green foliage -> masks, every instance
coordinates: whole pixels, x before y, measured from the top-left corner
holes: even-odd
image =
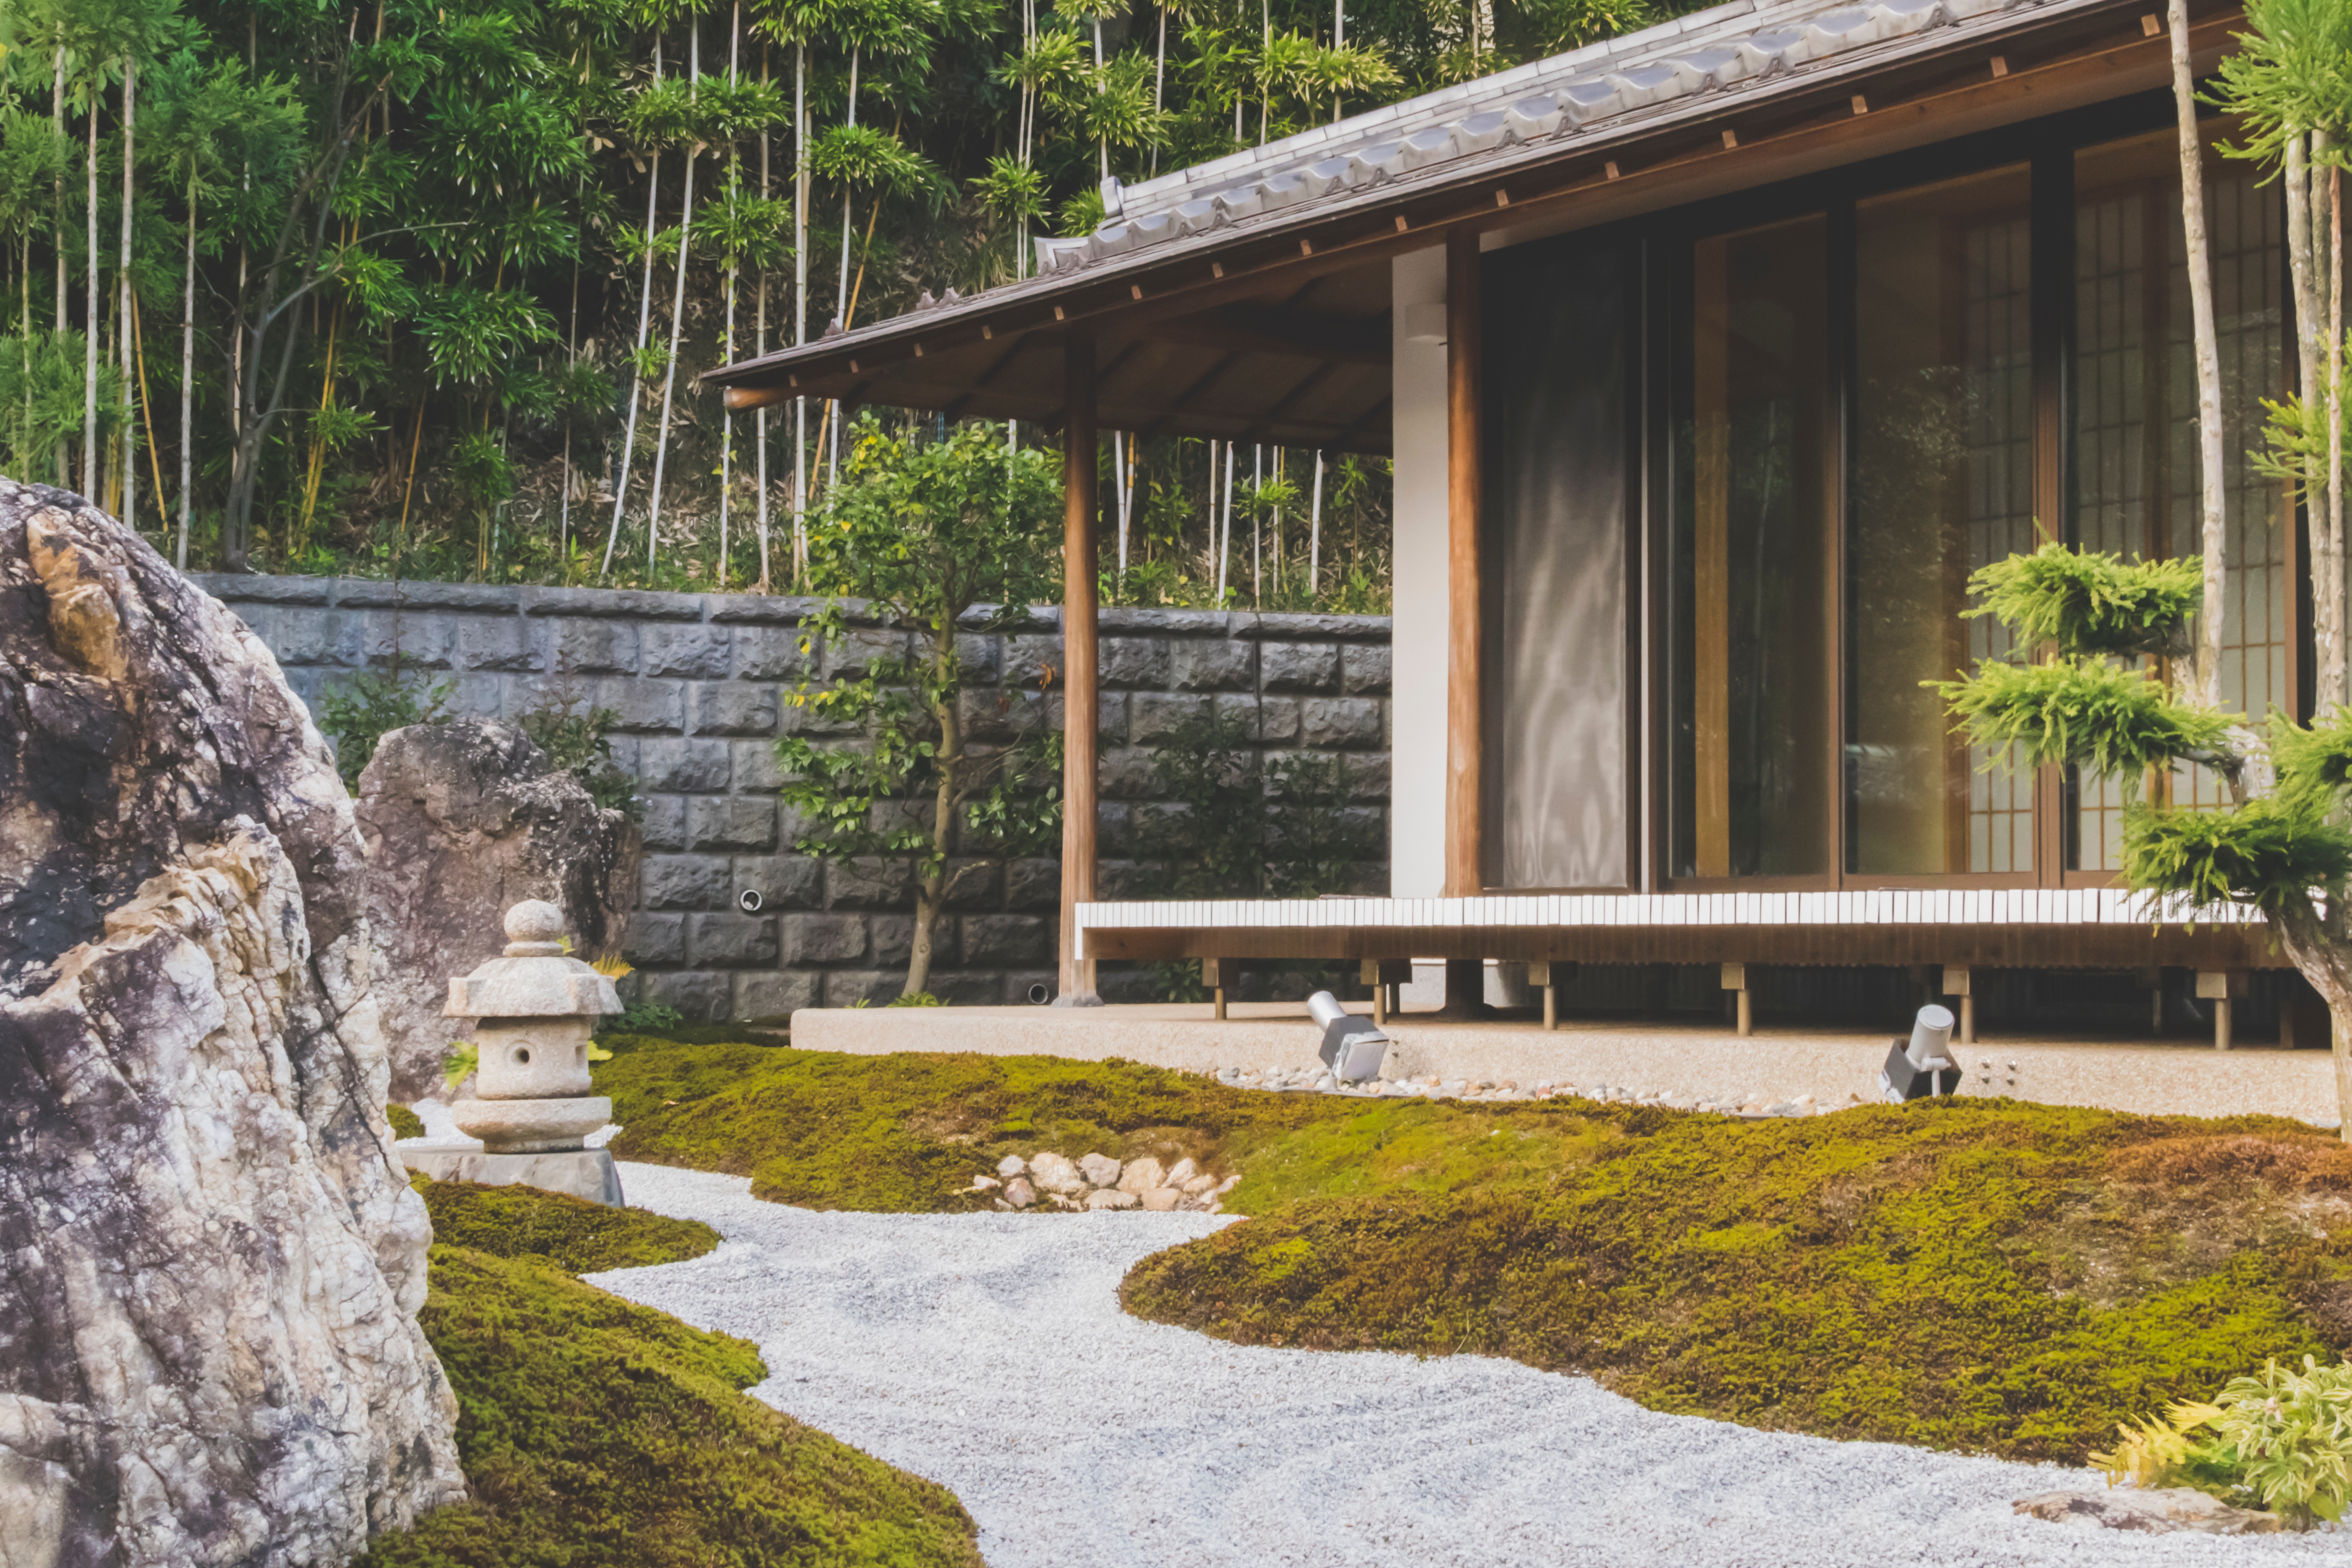
[[[816,720],[814,735],[796,727],[775,745],[788,777],[782,796],[810,826],[795,847],[820,858],[898,860],[912,881],[919,935],[907,990],[922,990],[929,930],[965,870],[949,871],[950,855],[975,857],[966,866],[1045,848],[1059,832],[1060,736],[1047,731],[1043,700],[1004,724],[1011,735],[991,742],[973,732],[962,699],[971,682],[958,633],[1012,626],[1053,588],[1055,486],[1043,453],[1009,451],[997,431],[974,425],[931,442],[890,436],[869,415],[852,430],[845,480],[810,523],[811,577],[831,597],[808,622],[804,649],[824,644],[834,665],[830,676],[804,680],[789,700]],[[872,639],[862,666],[845,650],[857,646],[852,616],[912,631],[912,641]]]
[[[2341,1329],[2305,1307],[2352,1276],[2352,1233],[2312,1236],[2307,1194],[2352,1180],[2352,1156],[2300,1125],[2261,1118],[2220,1124],[1969,1100],[1762,1122],[1566,1102],[1486,1111],[1407,1103],[1307,1127],[1255,1148],[1227,1204],[1258,1217],[1137,1264],[1121,1289],[1129,1311],[1248,1343],[1510,1356],[1541,1367],[1582,1371],[1651,1407],[1777,1428],[2033,1458],[2077,1459],[2136,1408],[2201,1394],[2253,1357],[2318,1352]],[[1447,1113],[1525,1159],[1477,1171],[1458,1133],[1438,1151],[1439,1174],[1410,1141]]]
[[[567,682],[545,694],[517,719],[518,727],[562,770],[572,774],[599,807],[623,811],[634,820],[642,820],[644,803],[635,789],[636,781],[614,762],[609,738],[620,721],[614,710],[593,706],[584,696],[572,694]]]
[[[1153,762],[1160,790],[1173,808],[1142,818],[1139,827],[1139,856],[1151,868],[1154,893],[1164,898],[1307,897],[1349,889],[1379,855],[1380,847],[1369,814],[1355,811],[1344,759],[1297,752],[1262,766],[1245,716],[1209,709],[1183,719],[1164,738]]]
[[[2143,670],[2085,656],[2026,665],[1984,660],[1971,677],[1929,684],[1941,695],[1968,739],[2021,768],[2074,762],[2090,772],[2123,778],[2127,790],[2137,790],[2142,774],[2180,758],[2210,752],[2222,742],[2231,721],[2227,716],[2182,702]]]
[[[2053,643],[2062,653],[2074,655],[2181,652],[2185,624],[2197,608],[2202,595],[2202,561],[2196,557],[2126,563],[2118,555],[2074,551],[2053,542],[2032,553],[2012,555],[1977,570],[1968,586],[1981,601],[1963,616],[1993,616],[2008,626],[2021,646]]]
[[[2249,0],[2242,9],[2248,30],[2233,34],[2233,47],[2219,63],[2212,101],[2242,119],[2242,142],[2232,153],[2275,164],[2282,160],[2287,142],[2315,129],[2337,133],[2335,162],[2342,165],[2342,132],[2352,126],[2352,13],[2334,0]]]
[[[614,1026],[618,1032],[635,1034],[674,1027],[683,1021],[683,1016],[677,1008],[662,1004],[634,999],[626,1005]]]
[[[450,1041],[444,1050],[442,1068],[446,1084],[454,1091],[469,1076],[476,1072],[478,1067],[478,1045],[472,1040]]]
[[[422,1121],[407,1106],[389,1103],[386,1107],[387,1120],[396,1138],[424,1137],[425,1130]]]
[[[411,725],[445,722],[450,716],[446,706],[456,691],[453,680],[435,684],[424,678],[403,674],[397,658],[386,672],[355,671],[338,679],[325,693],[320,728],[335,744],[338,769],[348,789],[356,792],[361,775],[384,734]]]
[[[2256,798],[2234,806],[2198,810],[2132,803],[2125,808],[2123,872],[2135,888],[2186,894],[2199,904],[2249,903],[2275,915],[2292,910],[2315,889],[2341,889],[2352,868],[2352,834],[2315,813],[2273,798]]]
[[[626,1563],[634,1568],[782,1568],[814,1563],[979,1567],[973,1522],[945,1489],[891,1468],[742,1394],[766,1373],[750,1342],[698,1330],[576,1281],[545,1261],[440,1245],[432,1249],[431,1289],[419,1320],[458,1398],[457,1446],[473,1499],[376,1537],[353,1568],[484,1568],[488,1565]]]
[[[567,1194],[530,1187],[420,1180],[417,1184],[432,1220],[436,1243],[465,1247],[502,1258],[541,1257],[567,1273],[575,1275],[683,1261],[702,1256],[719,1245],[720,1234],[700,1222],[677,1219],[637,1208],[614,1208]]]
[[[2221,1413],[2219,1406],[2176,1400],[2162,1415],[2118,1423],[2118,1441],[2111,1451],[2090,1453],[2087,1463],[2106,1474],[2110,1487],[2124,1481],[2146,1490],[2191,1486],[2224,1497],[2236,1484],[2233,1470],[2218,1453],[2211,1438],[2193,1436]]]
[[[2216,1398],[2220,1407],[2211,1423],[2219,1442],[2243,1486],[2265,1506],[2298,1522],[2341,1520],[2352,1497],[2352,1364],[2322,1365],[2306,1353],[2301,1373],[2282,1370],[2273,1356],[2262,1373],[2232,1379]]]

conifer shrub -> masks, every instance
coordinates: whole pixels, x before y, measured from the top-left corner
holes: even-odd
[[[387,1120],[395,1138],[424,1137],[425,1130],[422,1121],[413,1110],[406,1106],[394,1103],[386,1105]]]

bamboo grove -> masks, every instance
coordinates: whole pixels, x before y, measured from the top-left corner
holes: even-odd
[[[925,289],[971,291],[1024,275],[1036,234],[1091,229],[1105,174],[1132,180],[1657,19],[1645,0],[1370,0],[1354,12],[1316,0],[502,0],[0,1],[0,460],[11,475],[82,489],[191,568],[783,590],[803,584],[805,516],[822,507],[849,411],[817,405],[730,416],[695,378],[714,364],[898,310]],[[1377,460],[1105,436],[1106,588],[1122,601],[1378,609],[1387,602],[1387,467]]]

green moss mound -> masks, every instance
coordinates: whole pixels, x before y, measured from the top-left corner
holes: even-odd
[[[430,1214],[436,1241],[502,1258],[540,1256],[572,1275],[656,1265],[698,1258],[715,1248],[722,1238],[710,1226],[635,1209],[615,1209],[570,1195],[527,1187],[419,1180],[416,1184]]]
[[[430,1514],[411,1530],[381,1535],[356,1563],[365,1568],[812,1568],[835,1565],[979,1565],[973,1523],[947,1489],[897,1470],[740,1394],[765,1373],[752,1345],[699,1331],[573,1280],[544,1260],[435,1246],[429,1295],[420,1320],[459,1398],[457,1443],[475,1500]]]
[[[1546,1368],[1582,1370],[1651,1407],[1809,1433],[2078,1462],[2126,1416],[2211,1390],[2251,1365],[2340,1349],[2352,1332],[2352,1152],[2294,1121],[2142,1118],[2003,1101],[1958,1100],[1757,1123],[1646,1110],[1550,1105],[1475,1118],[1443,1107],[1385,1107],[1345,1124],[1307,1127],[1264,1149],[1231,1203],[1260,1216],[1137,1264],[1121,1287],[1129,1311],[1243,1342],[1507,1355]],[[1483,1122],[1494,1155],[1478,1175],[1459,1146]]]
[[[949,1212],[988,1205],[970,1182],[1007,1153],[1099,1152],[1125,1158],[1151,1153],[1168,1162],[1189,1155],[1213,1169],[1228,1169],[1250,1149],[1284,1131],[1358,1113],[1363,1101],[1234,1090],[1198,1077],[1129,1062],[935,1053],[866,1056],[743,1046],[686,1046],[636,1038],[595,1069],[597,1092],[611,1095],[624,1131],[611,1146],[621,1158],[751,1175],[755,1196],[812,1208],[877,1212]]]
[[[425,1131],[423,1122],[408,1107],[398,1104],[386,1104],[387,1118],[395,1138],[423,1137]]]

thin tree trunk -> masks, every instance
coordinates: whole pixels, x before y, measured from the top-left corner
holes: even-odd
[[[2225,637],[2227,548],[2225,459],[2218,347],[2203,187],[2201,139],[2199,132],[2190,62],[2187,0],[2168,0],[2173,86],[2182,185],[2181,197],[2188,278],[2190,294],[2198,393],[2203,596],[2195,669],[2199,700],[2211,707],[2221,702],[2221,668]]]
[[[964,763],[959,715],[952,700],[935,706],[933,714],[941,730],[937,755],[931,845],[942,850],[952,839],[956,800]],[[933,952],[933,933],[942,907],[949,872],[943,858],[928,868],[919,879],[908,975],[900,994],[910,996],[926,990]],[[934,632],[932,653],[935,679],[944,679],[953,650],[955,617],[950,617]]]
[[[672,415],[677,360],[681,339],[690,237],[696,150],[690,142],[686,151],[681,212],[681,231],[677,259],[672,322],[662,394],[660,418],[648,518],[648,586],[657,560],[658,530]],[[689,101],[693,100],[699,78],[699,29],[697,16],[690,35]]]
[[[1164,110],[1163,95],[1166,53],[1168,7],[1164,3],[1159,6],[1157,53],[1155,66],[1154,101],[1155,116]],[[1151,147],[1150,168],[1152,175],[1156,177],[1159,149],[1156,140]]]
[[[1235,459],[1235,442],[1226,441],[1223,516],[1223,537],[1218,548],[1216,573],[1217,607],[1223,608],[1228,586],[1228,564],[1232,545],[1232,522]]]
[[[1325,468],[1324,452],[1318,448],[1317,452],[1310,511],[1310,560],[1308,591],[1310,602],[1319,594],[1319,540]]]
[[[60,341],[68,329],[68,284],[67,248],[62,237],[67,204],[65,176],[62,167],[53,185],[57,221],[55,251],[54,331]],[[61,46],[56,53],[53,86],[53,126],[58,142],[65,141],[65,51]],[[55,448],[56,479],[60,488],[71,488],[68,447],[61,438]]]
[[[98,202],[99,151],[99,89],[93,84],[87,117],[86,203],[85,339],[84,428],[81,469],[81,489],[84,496],[96,502],[100,485],[98,438],[98,389],[100,363],[100,302]]]
[[[729,535],[731,477],[731,414],[721,401],[722,423],[720,455],[719,591],[725,592],[729,584]],[[740,268],[731,256],[727,264],[725,285],[724,363],[732,363],[734,355],[734,331]],[[731,14],[730,59],[728,81],[730,91],[737,86],[740,41],[740,0],[737,0]],[[740,209],[740,153],[730,138],[729,152],[729,201]]]
[[[2314,183],[2317,175],[2310,153],[2318,136],[2293,135],[2286,143],[2284,164],[2291,285],[2294,297],[2299,394],[2307,413],[2322,406],[2321,359],[2322,315],[2317,284],[2319,263],[2315,252],[2315,214]],[[2340,563],[2329,561],[2322,466],[2314,454],[2305,453],[2301,486],[2313,548],[2313,630],[2316,671],[2315,711],[2326,712],[2343,701],[2342,595],[2325,591],[2324,584],[2341,582]]]
[[[600,575],[609,575],[624,510],[634,447],[634,433],[642,395],[642,355],[650,331],[650,296],[653,265],[652,243],[655,237],[660,151],[656,144],[649,160],[647,208],[640,306],[632,364],[632,382],[622,441],[620,475],[615,487],[614,510]],[[654,45],[653,82],[658,88],[662,70],[662,42],[657,31]]]
[[[796,347],[805,342],[808,289],[807,255],[807,216],[810,184],[806,142],[807,122],[805,102],[806,45],[795,45],[793,141],[795,167],[793,211],[795,224],[793,342]],[[804,579],[807,561],[806,507],[808,459],[805,395],[794,397],[794,444],[793,515],[793,584],[797,589]]]
[[[194,161],[192,157],[187,187],[188,219],[184,257],[182,339],[182,377],[179,495],[179,526],[175,564],[185,571],[192,522],[192,492],[194,330],[198,215],[198,187]]]
[[[2345,485],[2343,439],[2343,220],[2340,169],[2331,164],[2327,172],[2328,242],[2326,274],[2328,286],[2327,368],[2328,498],[2325,563],[2326,574],[2322,586],[2338,633],[2338,645],[2328,651],[2321,681],[2323,690],[2332,682],[2340,700],[2344,680],[2340,632],[2343,610],[2343,581]]]
[[[768,412],[764,405],[755,412],[755,441],[757,448],[757,523],[760,556],[759,592],[771,593]],[[763,260],[757,280],[755,308],[755,358],[764,356],[766,351],[768,271]],[[760,192],[762,202],[772,199],[771,134],[764,122],[760,133]],[[769,82],[771,76],[768,49],[762,43],[762,82]]]
[[[1122,584],[1128,563],[1128,546],[1132,486],[1129,479],[1129,458],[1123,432],[1114,431],[1114,470],[1119,488],[1117,494],[1118,554],[1117,580]]]
[[[845,179],[838,289],[835,326],[846,331],[848,310],[852,219],[851,193]],[[853,129],[856,122],[856,102],[859,54],[854,47],[851,60],[845,124]]]
[[[135,529],[136,420],[133,391],[136,327],[133,314],[136,305],[131,275],[132,247],[136,59],[126,56],[123,83],[123,169],[119,261],[119,309],[121,314],[122,431],[121,521]]]

